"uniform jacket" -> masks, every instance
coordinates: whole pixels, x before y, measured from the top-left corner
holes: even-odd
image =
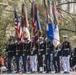
[[[6,47],[6,52],[7,52],[9,57],[16,55],[15,54],[14,44],[9,43]]]
[[[62,56],[66,56],[70,55],[71,51],[71,49],[70,42],[66,41],[62,43],[62,49],[61,47]]]

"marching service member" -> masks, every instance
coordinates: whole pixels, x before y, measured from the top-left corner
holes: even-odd
[[[12,43],[12,39],[10,39],[9,38],[8,43],[5,49],[5,50],[8,54],[8,73],[11,73],[11,61],[14,55],[15,55],[14,44]]]
[[[63,65],[64,73],[70,73],[70,64],[69,60],[70,56],[69,58],[71,51],[70,41],[69,43],[67,40],[67,35],[64,35],[63,37],[63,41],[61,50],[62,54],[62,61]]]
[[[43,63],[43,59],[45,56],[45,50],[46,46],[45,45],[44,38],[42,37],[40,37],[39,40],[36,45],[38,52],[38,70],[39,72],[43,72],[44,70]]]
[[[54,48],[54,46],[51,40],[47,38],[46,38],[45,42],[46,40],[46,60],[45,58],[46,62],[46,73],[47,73],[51,72],[52,68],[52,59],[51,59],[53,54]]]
[[[36,46],[33,40],[33,37],[30,42],[30,58],[31,64],[32,72],[37,72],[37,51]]]
[[[22,46],[20,38],[17,38],[17,42],[15,44],[15,59],[17,67],[17,74],[19,71],[19,60],[21,55],[22,57]]]
[[[24,73],[26,73],[26,64],[27,58],[27,54],[28,42],[27,43],[28,38],[27,37],[23,39],[25,40],[22,42],[22,58],[24,70]]]

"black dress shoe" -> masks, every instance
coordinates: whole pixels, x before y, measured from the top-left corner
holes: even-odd
[[[67,74],[67,72],[64,72],[64,74]]]
[[[7,73],[11,73],[12,72],[8,70]]]
[[[42,73],[42,71],[39,71],[39,73]]]
[[[55,73],[58,73],[56,70]]]
[[[67,72],[68,75],[70,72]]]
[[[15,73],[19,73],[19,71],[18,71]]]
[[[25,71],[21,73],[26,73],[26,71]]]
[[[35,71],[30,72],[33,73],[35,73]]]
[[[49,71],[46,71],[46,73],[49,73]]]
[[[11,73],[9,70],[7,73]]]
[[[58,73],[61,73],[61,71],[58,71]]]

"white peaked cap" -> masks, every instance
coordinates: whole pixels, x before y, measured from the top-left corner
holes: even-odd
[[[67,38],[68,36],[67,35],[63,35],[63,38]]]

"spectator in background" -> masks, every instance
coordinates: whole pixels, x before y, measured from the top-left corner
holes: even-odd
[[[74,52],[74,67],[76,71],[76,47],[75,45]]]
[[[32,71],[30,59],[29,57],[27,60],[27,68],[28,72],[31,72]]]
[[[0,54],[0,73],[4,73],[3,72],[2,66],[4,65],[4,60]]]
[[[4,63],[7,69],[8,64],[7,66],[7,56],[5,56],[4,59]]]

